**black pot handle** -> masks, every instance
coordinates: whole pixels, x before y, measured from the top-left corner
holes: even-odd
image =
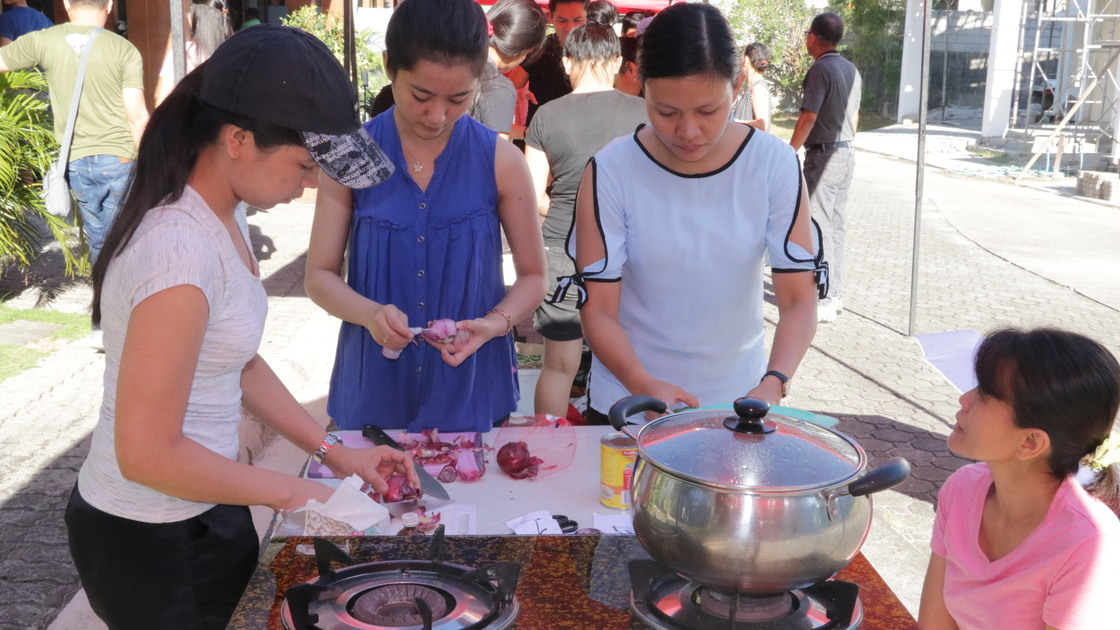
[[[851,496],[862,496],[887,490],[900,484],[906,480],[910,473],[911,467],[908,461],[900,457],[895,457],[884,463],[848,485],[848,491]]]
[[[634,436],[624,428],[627,423],[627,418],[635,414],[650,411],[658,413],[665,413],[667,405],[664,401],[647,395],[632,395],[621,399],[612,405],[608,413],[608,418],[612,427],[616,430],[625,432]]]

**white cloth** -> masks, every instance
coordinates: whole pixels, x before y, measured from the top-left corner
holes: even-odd
[[[655,161],[637,142],[636,134],[614,140],[594,157],[595,206],[607,257],[582,269],[585,282],[622,280],[619,319],[638,358],[653,377],[681,386],[698,397],[702,405],[727,404],[756,386],[765,371],[766,361],[762,308],[764,252],[768,251],[773,271],[812,271],[816,266],[812,255],[788,239],[798,208],[800,171],[794,149],[774,136],[751,129],[739,151],[726,166],[709,173],[690,175],[677,173]],[[591,407],[603,413],[629,391],[593,356],[589,388]],[[575,242],[571,239],[568,249],[574,258]]]
[[[148,297],[174,286],[193,285],[202,290],[209,304],[209,317],[183,421],[184,436],[229,459],[237,458],[242,391],[240,386],[241,370],[258,350],[267,311],[267,297],[260,280],[244,265],[225,227],[197,192],[188,186],[179,201],[150,210],[125,248],[109,265],[102,289],[101,305],[106,361],[103,402],[88,456],[80,471],[77,485],[84,499],[93,506],[110,514],[145,522],[173,522],[199,515],[214,506],[171,497],[123,478],[116,459],[114,440],[116,389],[122,349],[132,309]],[[237,214],[241,235],[249,246],[243,212]]]

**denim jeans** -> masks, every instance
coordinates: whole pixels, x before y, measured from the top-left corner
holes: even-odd
[[[106,234],[117,214],[129,181],[133,165],[130,159],[107,155],[95,155],[71,161],[68,166],[67,177],[70,188],[78,203],[82,223],[90,253],[91,262],[96,260],[103,246]]]
[[[808,190],[812,218],[817,222],[821,229],[824,258],[829,264],[829,298],[842,296],[845,237],[846,233],[844,218],[849,186],[854,172],[854,150],[849,147],[834,147],[827,149],[806,150],[803,172]]]

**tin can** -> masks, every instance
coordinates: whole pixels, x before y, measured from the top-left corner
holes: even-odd
[[[629,509],[631,505],[631,481],[637,453],[636,442],[633,438],[622,432],[612,432],[601,437],[601,468],[600,501],[605,507],[622,510]]]

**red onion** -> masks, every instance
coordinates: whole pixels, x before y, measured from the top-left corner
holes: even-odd
[[[443,483],[447,483],[454,482],[458,476],[455,466],[452,464],[448,464],[443,467],[437,476],[438,480]]]
[[[498,450],[496,457],[499,468],[513,479],[522,479],[538,475],[538,465],[544,462],[539,458],[531,456],[525,442],[519,441],[507,443]]]
[[[429,323],[429,326],[420,332],[428,340],[438,343],[449,343],[454,340],[458,332],[455,321],[450,319],[440,319]]]
[[[399,475],[393,475],[387,479],[388,489],[383,497],[385,503],[391,503],[409,500],[419,500],[422,496],[422,491],[411,486],[406,477]]]

